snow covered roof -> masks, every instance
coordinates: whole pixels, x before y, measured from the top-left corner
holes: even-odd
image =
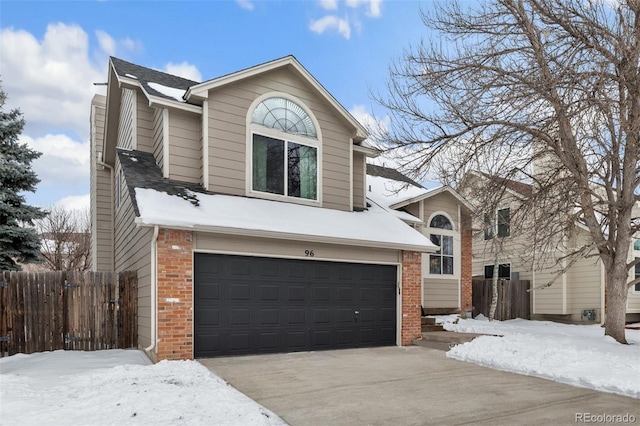
[[[432,252],[438,248],[430,240],[381,208],[373,206],[368,210],[360,212],[349,212],[254,198],[217,194],[192,194],[197,200],[198,205],[177,195],[172,195],[152,189],[136,188],[135,192],[140,215],[136,222],[140,224],[199,229],[206,231],[243,235],[313,241],[351,245]]]
[[[165,179],[151,154],[138,151],[119,150],[118,155],[137,217],[137,223],[150,226],[154,225],[240,235],[311,241],[360,246],[432,252],[438,249],[429,239],[403,222],[396,215],[373,203],[369,209],[361,212],[349,212],[268,200],[211,193],[204,190],[197,184]]]
[[[197,84],[198,82],[141,66],[113,57],[110,58],[114,70],[119,77],[129,79],[135,80],[149,95],[174,101],[185,102],[182,97],[188,88]]]

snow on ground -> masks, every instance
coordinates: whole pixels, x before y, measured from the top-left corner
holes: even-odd
[[[135,350],[108,350],[93,352],[71,351],[56,351],[28,355],[18,354],[0,359],[0,424],[5,425],[119,425],[123,424],[152,425],[285,425],[280,418],[233,388],[196,361],[163,361],[152,365],[143,352]]]
[[[621,345],[608,336],[604,336],[604,329],[599,325],[575,325],[563,324],[546,321],[532,321],[520,319],[505,321],[487,321],[484,317],[473,319],[460,319],[456,321],[450,317],[443,322],[445,330],[461,332],[489,334],[497,336],[481,336],[468,343],[456,346],[447,352],[447,356],[454,359],[471,362],[495,369],[539,377],[568,384],[627,396],[640,399],[640,330],[626,330],[626,337],[629,345]]]

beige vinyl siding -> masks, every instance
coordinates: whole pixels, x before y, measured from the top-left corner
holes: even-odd
[[[135,91],[131,89],[123,89],[122,93],[120,115],[119,122],[117,147],[129,150],[134,149],[134,141],[136,129],[136,125],[134,122],[135,109],[136,105],[134,103]]]
[[[137,145],[135,149],[145,152],[152,153],[154,148],[154,114],[156,109],[149,107],[148,102],[145,96],[138,92],[136,97],[137,99],[137,109],[136,113],[137,121],[137,137],[136,135]]]
[[[458,212],[458,202],[453,196],[448,193],[441,193],[431,197],[430,197],[424,201],[424,217],[422,218],[425,223],[425,226],[429,227],[429,219],[434,213],[441,212],[445,212],[453,222],[452,224],[455,231],[460,232],[460,226]]]
[[[575,263],[567,273],[567,297],[568,313],[573,315],[575,319],[580,319],[582,310],[589,309],[595,309],[600,320],[601,310],[601,296],[602,292],[601,285],[601,274],[600,261],[596,258],[582,258]]]
[[[106,107],[106,97],[97,94],[92,101],[91,125],[90,190],[91,194],[90,205],[91,229],[91,269],[97,271],[113,271],[113,228],[112,213],[113,209],[112,202],[112,178],[110,169],[97,164],[103,148]]]
[[[164,141],[163,124],[163,109],[158,108],[153,110],[152,118],[153,134],[152,140],[153,142],[153,147],[152,152],[157,163],[163,172],[164,166],[164,154],[163,145]]]
[[[423,306],[426,308],[460,308],[459,285],[459,279],[440,279],[431,277],[423,278]],[[428,254],[423,254],[423,258],[428,258]]]
[[[143,228],[135,226],[135,213],[131,199],[125,185],[123,185],[120,207],[116,209],[115,222],[115,271],[136,271],[138,278],[138,346],[143,347],[150,345],[151,315],[150,309],[151,263],[151,250],[150,245],[153,232],[151,228]],[[119,160],[116,160],[116,171],[120,166]]]
[[[202,163],[201,132],[200,116],[195,114],[188,113],[177,110],[171,110],[169,114],[169,131],[170,151],[169,166],[170,178],[177,180],[197,183],[201,182],[201,176],[200,171]]]
[[[246,121],[248,110],[254,100],[264,94],[271,92],[281,92],[294,96],[308,108],[318,121],[322,138],[322,161],[319,166],[322,170],[322,189],[323,207],[345,210],[350,209],[350,181],[351,177],[349,148],[350,138],[348,127],[327,102],[323,100],[307,82],[285,69],[279,69],[261,75],[246,79],[210,92],[209,105],[209,168],[210,190],[235,195],[245,195],[246,191],[245,179],[247,134]]]
[[[399,255],[398,250],[388,250],[363,247],[357,247],[299,241],[258,238],[243,236],[237,236],[195,232],[193,246],[195,250],[223,253],[253,255],[272,257],[307,258],[314,260],[353,261],[371,263],[398,263]],[[313,258],[305,257],[305,250],[313,250],[314,254]]]
[[[366,189],[365,186],[366,179],[365,174],[365,155],[361,153],[355,152],[353,154],[353,205],[354,209],[362,209],[366,207],[365,194]]]
[[[535,271],[535,280],[532,284],[532,288],[543,287],[532,291],[535,303],[532,307],[532,314],[551,314],[560,315],[568,313],[565,305],[563,296],[565,288],[562,277],[558,277],[551,286],[545,288],[545,285],[552,281],[560,268],[554,265],[554,263],[551,259],[546,262],[542,271]]]

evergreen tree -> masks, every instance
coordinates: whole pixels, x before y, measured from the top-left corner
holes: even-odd
[[[39,181],[35,173],[31,168],[31,162],[42,154],[18,142],[18,138],[24,128],[25,122],[18,108],[5,113],[4,108],[6,95],[0,87],[0,270],[21,270],[20,266],[15,262],[24,263],[40,263],[40,238],[33,226],[34,220],[43,218],[46,214],[42,209],[25,204],[24,191],[34,192]]]

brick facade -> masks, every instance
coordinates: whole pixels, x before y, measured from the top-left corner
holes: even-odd
[[[471,312],[472,308],[472,230],[470,228],[462,230],[461,237],[462,241],[461,252],[461,297],[460,304],[462,312]]]
[[[402,251],[402,313],[401,336],[401,345],[405,346],[412,345],[414,340],[421,336],[421,294],[422,288],[421,284],[422,278],[422,256],[421,252]]]
[[[193,359],[193,319],[192,236],[191,231],[184,231],[168,229],[161,229],[158,235],[157,248],[157,318],[158,327],[157,361],[168,359]]]

